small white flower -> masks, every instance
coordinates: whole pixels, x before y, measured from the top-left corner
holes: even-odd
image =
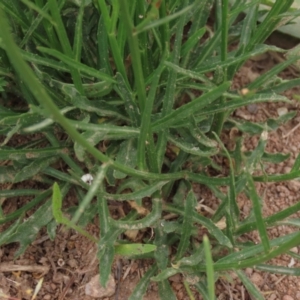
[[[91,174],[88,173],[84,175],[81,177],[81,180],[89,185],[91,185],[93,181],[94,178],[93,177]]]

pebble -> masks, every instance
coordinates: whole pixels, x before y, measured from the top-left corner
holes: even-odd
[[[181,275],[180,274],[176,274],[172,276],[168,279],[172,282],[178,282],[176,283],[181,282]]]
[[[273,293],[272,293],[268,299],[269,300],[276,300],[277,299],[277,295]]]
[[[285,107],[281,107],[277,109],[277,112],[279,116],[282,116],[288,113],[288,109]]]
[[[252,282],[258,286],[262,285],[263,284],[263,280],[262,276],[258,273],[254,272],[251,277],[252,278],[250,278]]]
[[[282,299],[283,300],[294,300],[294,298],[288,295],[284,295]]]
[[[76,266],[78,265],[76,260],[74,259],[69,259],[67,263],[67,264],[72,268],[78,267]]]
[[[252,114],[256,114],[258,110],[258,106],[255,104],[251,104],[247,105],[247,109],[249,113],[250,112]]]
[[[94,298],[100,298],[109,297],[115,294],[116,289],[116,285],[115,280],[111,274],[109,277],[109,279],[106,288],[105,288],[100,285],[99,276],[100,275],[97,275],[93,277],[92,278],[85,286],[85,294]]]
[[[253,272],[253,269],[251,268],[246,268],[245,272],[247,276],[251,276]]]

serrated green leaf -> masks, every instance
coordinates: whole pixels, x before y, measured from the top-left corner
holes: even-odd
[[[91,113],[95,113],[102,117],[104,116],[112,117],[116,117],[122,120],[124,120],[128,121],[128,118],[125,117],[115,106],[116,105],[110,105],[108,102],[104,101],[91,101],[89,100],[85,97],[80,94],[73,86],[63,85],[62,88],[62,92],[67,96],[71,103],[73,105],[83,110]]]
[[[103,140],[106,135],[104,132],[92,131],[89,130],[84,132],[80,135],[83,137],[93,146],[97,144],[102,140]],[[78,160],[82,162],[85,160],[86,151],[85,150],[81,145],[76,142],[74,144],[74,148],[75,154]]]
[[[131,91],[126,82],[120,73],[118,73],[117,72],[116,79],[118,83],[118,87],[119,93],[121,97],[124,101],[124,103],[127,114],[129,117],[133,126],[138,126],[140,123],[140,114],[139,109],[134,98],[133,92]]]
[[[283,96],[274,93],[272,94],[259,94],[252,96],[248,98],[244,98],[234,99],[225,103],[221,104],[223,105],[217,104],[213,104],[202,109],[202,111],[197,113],[198,117],[206,115],[210,115],[215,113],[222,112],[235,109],[249,104],[265,102],[269,101],[274,102],[285,102],[290,103],[290,100]],[[154,127],[151,129],[156,130],[160,130],[164,128],[164,127],[168,127],[171,125],[169,124],[159,124],[157,120]],[[169,121],[168,121],[168,123],[173,123]]]
[[[99,259],[99,266],[100,284],[104,287],[105,287],[109,279],[109,275],[111,274],[111,270],[114,257],[115,253],[114,252],[114,246],[112,245],[107,245],[105,248],[104,252]]]
[[[161,300],[177,300],[174,292],[168,280],[158,281],[158,290],[159,296]]]
[[[139,186],[134,192],[130,193],[116,194],[112,194],[101,192],[100,191],[100,195],[106,199],[110,199],[119,201],[134,200],[142,199],[142,198],[151,196],[154,192],[159,191],[164,185],[168,183],[168,181],[158,181],[158,182],[142,187]],[[120,190],[117,191],[120,192]]]
[[[151,278],[151,280],[156,281],[154,282],[159,282],[167,279],[172,276],[181,272],[181,270],[176,268],[167,268],[165,269],[157,275],[156,276]]]
[[[167,137],[168,141],[170,142],[183,151],[187,153],[188,153],[202,157],[205,156],[211,156],[217,154],[219,150],[217,149],[219,148],[209,148],[206,150],[202,150],[197,143],[190,143],[184,140],[186,139],[179,137],[173,137],[173,136],[169,134]]]
[[[122,164],[133,168],[136,166],[137,158],[136,139],[130,139],[125,141],[120,144],[120,149],[118,153],[116,158],[116,162],[122,163]],[[122,179],[126,177],[127,175],[122,172],[115,170],[114,173],[114,177],[117,179]]]
[[[17,226],[13,227],[9,228],[7,232],[2,232],[1,237],[3,234],[4,239],[4,243],[7,244],[15,242],[19,243],[20,245],[19,249],[15,252],[15,257],[19,257],[22,253],[23,254],[27,247],[35,240],[39,230],[49,223],[53,217],[51,211],[51,202],[47,201],[33,214],[25,221]],[[12,228],[15,230],[10,229]],[[9,235],[6,234],[9,233]]]
[[[15,183],[23,181],[29,178],[31,178],[35,175],[41,172],[51,164],[57,161],[60,158],[57,156],[55,157],[50,157],[41,159],[37,159],[23,167],[20,171],[16,172],[13,182]]]

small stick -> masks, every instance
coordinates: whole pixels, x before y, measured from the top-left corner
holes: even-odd
[[[288,137],[288,136],[300,127],[300,123],[298,124],[286,134],[281,137],[285,138]]]
[[[32,265],[14,265],[6,263],[2,263],[1,265],[0,263],[0,272],[10,272],[17,271],[34,272],[46,274],[47,272],[48,274],[49,268],[48,266]]]

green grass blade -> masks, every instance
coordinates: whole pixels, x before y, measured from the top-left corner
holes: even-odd
[[[72,176],[68,175],[68,174],[55,169],[50,167],[48,167],[42,171],[46,175],[48,175],[55,178],[56,179],[61,180],[61,181],[70,183],[80,185],[80,184],[79,180],[72,178]],[[78,176],[79,178],[79,175]]]
[[[122,74],[123,78],[127,79],[125,66],[124,65],[123,58],[120,51],[117,40],[115,36],[114,28],[113,28],[111,19],[109,15],[109,12],[108,7],[104,0],[97,0],[98,7],[101,12],[101,18],[103,15],[103,21],[107,34],[108,32],[108,37],[115,64],[116,64],[117,70]]]
[[[269,35],[274,31],[280,22],[281,21],[282,21],[280,16],[279,15],[285,12],[290,8],[294,1],[293,0],[279,1],[277,0],[274,4],[269,12],[266,17],[258,27],[249,43],[249,47],[250,47],[255,44],[258,44],[264,42]]]
[[[293,57],[289,59],[281,63],[280,63],[273,67],[273,68],[262,75],[260,76],[248,85],[247,88],[251,90],[256,89],[258,89],[264,85],[264,83],[277,74],[289,66],[296,61],[297,61],[298,57]]]
[[[262,214],[261,200],[258,195],[255,187],[254,182],[250,174],[247,173],[247,178],[250,197],[251,200],[253,204],[253,209],[257,224],[257,228],[259,232],[262,243],[267,254],[270,250],[270,245],[268,235],[266,229],[266,228]]]
[[[83,200],[80,202],[79,206],[72,219],[71,222],[75,224],[77,223],[80,217],[86,208],[87,208],[91,201],[98,191],[99,187],[102,183],[103,179],[104,181],[106,171],[108,167],[106,164],[102,164],[98,171],[97,175],[94,179],[92,184]]]
[[[262,255],[262,254],[265,255],[263,246],[262,244],[258,244],[258,245],[247,246],[247,247],[241,249],[240,251],[232,253],[218,260],[216,263],[221,265],[224,264],[228,265],[233,264],[238,261],[247,260],[253,258],[251,257],[255,258]],[[282,237],[276,238],[270,241],[270,245],[272,249],[276,249],[280,246],[286,247],[282,244],[289,243],[290,243],[296,239],[299,234],[298,232],[294,232],[294,233],[286,235]]]
[[[110,221],[109,223],[110,218],[108,206],[106,199],[100,195],[98,195],[97,199],[97,203],[99,218],[101,234],[101,238],[106,234],[109,232],[110,228]]]
[[[267,261],[275,257],[284,253],[290,249],[294,247],[299,244],[300,233],[297,233],[286,236],[281,240],[281,244],[279,244],[276,248],[272,248],[272,250],[267,253],[264,252],[264,248],[262,246],[258,249],[263,252],[263,253],[251,258],[247,259],[242,258],[241,262],[237,258],[237,253],[233,253],[236,255],[233,261],[229,263],[219,262],[215,263],[214,266],[215,271],[219,271],[233,269],[241,269],[256,265]],[[205,266],[203,265],[195,266],[195,270],[200,271],[205,271]],[[277,240],[278,243],[278,239]]]
[[[208,292],[209,300],[215,300],[215,286],[214,269],[212,257],[209,240],[207,236],[205,235],[203,238],[204,249],[206,264],[206,272],[207,278]]]
[[[49,8],[51,12],[51,14],[56,24],[55,28],[60,42],[63,50],[66,56],[72,59],[74,56],[69,40],[68,36],[63,23],[58,6],[57,1],[55,0],[49,0]],[[70,70],[71,71],[72,77],[74,84],[79,92],[82,94],[84,93],[81,78],[78,69],[72,67]]]
[[[36,30],[40,24],[43,20],[43,17],[40,13],[34,20],[31,24],[29,28],[23,38],[23,39],[20,44],[20,48],[23,48],[25,44],[27,44],[29,39],[33,36]],[[48,10],[48,5],[46,2],[46,5],[41,9],[43,12]],[[45,40],[46,44],[44,44],[44,46],[51,47],[49,41]]]
[[[188,117],[196,112],[200,111],[200,109],[210,104],[215,100],[221,96],[230,86],[230,82],[226,82],[212,90],[188,103],[169,113],[157,121],[152,123],[152,131],[162,130],[169,127],[174,123],[178,121],[178,119],[184,119]]]
[[[82,168],[67,154],[69,153],[64,153],[60,155],[61,157],[70,168],[79,175],[82,175],[83,173]],[[53,147],[59,147],[61,146],[54,133],[49,131],[44,133],[46,137],[50,143]]]
[[[38,159],[59,155],[65,153],[67,153],[67,148],[59,147],[48,147],[50,148],[34,149],[16,149],[18,150],[11,149],[7,150],[3,149],[1,149],[0,154],[0,160],[17,160],[32,159]]]
[[[152,252],[156,250],[156,246],[151,244],[144,244],[138,243],[135,243],[131,244],[120,244],[115,246],[115,254],[123,256],[129,256],[142,255],[147,253]]]
[[[82,1],[80,7],[77,18],[77,21],[75,27],[74,39],[73,46],[74,60],[80,62],[82,49],[82,31],[84,11],[84,1]]]
[[[193,5],[186,6],[181,10],[171,15],[158,19],[147,24],[147,22],[143,22],[136,26],[136,30],[135,33],[136,35],[148,30],[152,29],[156,27],[160,26],[173,20],[184,14],[185,14],[193,8],[194,8],[195,4],[191,4]],[[149,20],[144,20],[147,21]]]
[[[62,210],[62,200],[65,194],[64,193],[62,194],[60,190],[59,185],[55,182],[53,186],[52,205],[52,213],[57,223],[65,224],[67,226],[74,229],[75,230],[92,241],[97,243],[97,239],[95,238],[86,231],[84,230],[80,227],[76,225],[65,217],[64,217],[61,208]]]
[[[281,93],[285,91],[293,88],[300,85],[300,79],[298,78],[294,79],[288,80],[281,80],[283,81],[275,86],[269,88],[263,89],[259,92],[264,93],[268,93],[272,92],[277,93]]]
[[[167,84],[166,89],[165,96],[163,100],[162,112],[162,116],[164,117],[169,114],[173,107],[176,93],[176,85],[177,73],[171,69],[169,72]],[[173,51],[171,55],[171,62],[178,66],[179,63],[180,55],[184,24],[185,24],[186,14],[184,14],[180,17],[176,32],[175,41],[173,47]],[[166,132],[161,132],[158,137],[157,144],[157,164],[161,170],[163,162],[163,158],[165,154],[167,142],[166,136]],[[186,6],[188,2],[184,0],[182,5]]]
[[[43,192],[42,190],[30,189],[15,189],[13,190],[1,190],[0,193],[0,197],[12,197],[23,196],[38,195],[42,192]]]
[[[137,154],[138,165],[140,169],[145,169],[146,165],[145,151],[146,147],[148,151],[149,155],[148,154],[149,159],[150,169],[158,173],[159,169],[157,162],[156,156],[156,152],[152,143],[152,138],[150,129],[151,117],[151,112],[153,111],[153,107],[156,95],[158,85],[161,74],[164,69],[163,58],[162,61],[158,68],[154,71],[151,85],[147,100],[145,104],[145,108],[143,112],[141,117],[141,121],[140,134],[138,139]]]
[[[299,176],[300,178],[300,171],[293,171],[295,172],[286,173],[288,174],[270,175],[266,176],[266,175],[259,176],[255,176],[253,177],[254,181],[261,182],[277,182],[290,180],[297,179]]]
[[[238,56],[237,58],[235,55],[235,51],[233,51],[228,55],[228,59],[226,61],[222,61],[220,56],[213,57],[209,59],[208,59],[198,67],[193,69],[193,70],[197,72],[204,73],[211,71],[215,71],[217,68],[222,69],[230,67],[230,66],[245,62],[248,59],[257,55],[264,53],[268,51],[281,52],[286,52],[286,51],[282,49],[275,46],[273,46],[262,44],[263,45],[258,45],[255,47],[250,51]]]
[[[121,19],[122,19],[127,32],[127,37],[131,55],[133,59],[132,60],[132,65],[134,74],[134,78],[135,84],[137,91],[139,106],[141,113],[143,113],[145,107],[146,97],[146,93],[144,77],[139,46],[138,38],[134,33],[136,29],[133,24],[128,7],[128,3],[123,1],[119,1],[121,10]]]
[[[60,61],[56,61],[51,59],[40,56],[36,54],[31,53],[21,50],[20,51],[22,56],[25,60],[30,62],[34,64],[42,65],[43,66],[50,67],[59,71],[68,72],[70,72],[68,66]]]
[[[216,238],[220,244],[225,246],[229,248],[233,247],[231,242],[225,234],[209,219],[195,212],[192,216],[194,222],[198,223],[207,228],[210,234]],[[177,206],[171,205],[166,203],[164,209],[167,211],[178,214],[179,215],[183,215],[183,209]]]
[[[235,10],[239,11],[239,9],[250,4],[253,5],[247,12],[245,19],[244,18],[242,29],[240,35],[239,48],[236,54],[237,57],[240,56],[245,53],[250,40],[257,27],[257,15],[259,7],[259,1],[252,1],[241,6],[239,2],[239,4]],[[229,78],[233,78],[238,68],[241,66],[242,62],[241,62],[229,67],[228,72]],[[231,13],[233,16],[235,13],[233,10]]]
[[[89,76],[104,80],[115,84],[115,80],[110,76],[86,65],[78,62],[73,59],[73,58],[63,54],[55,50],[42,47],[38,47],[38,50],[42,52],[50,55],[56,58],[73,68],[79,71],[83,72]]]
[[[229,162],[230,176],[229,193],[227,197],[227,201],[226,202],[227,204],[225,208],[226,212],[226,218],[227,225],[226,227],[227,235],[230,239],[232,243],[233,241],[233,233],[237,225],[239,218],[239,208],[236,199],[237,199],[236,186],[235,180],[233,163],[231,158],[227,150],[222,142],[216,133],[213,132],[214,136],[221,146]]]
[[[294,172],[299,170],[300,166],[300,152],[297,157],[291,170],[291,172]]]
[[[21,0],[26,6],[35,11],[42,17],[47,20],[53,25],[55,25],[55,22],[54,21],[49,14],[48,14],[42,9],[41,9],[33,3],[27,0]]]
[[[168,67],[180,74],[187,76],[187,77],[201,81],[212,87],[214,86],[212,82],[204,75],[200,74],[202,73],[192,71],[190,70],[184,69],[180,67],[173,63],[166,61],[165,64]]]
[[[300,268],[293,267],[293,268],[286,267],[280,266],[266,265],[262,264],[260,265],[256,265],[255,268],[256,269],[261,271],[270,273],[281,274],[289,276],[300,276]]]
[[[188,248],[190,243],[190,239],[192,232],[193,224],[190,217],[193,213],[196,203],[196,199],[194,194],[192,190],[190,190],[186,198],[183,218],[182,231],[180,241],[178,246],[177,249],[176,255],[174,260],[177,261],[182,258]]]
[[[285,97],[274,93],[272,94],[259,94],[245,98],[241,97],[240,99],[234,99],[221,106],[218,104],[213,104],[207,108],[202,109],[201,112],[197,112],[196,116],[208,115],[221,111],[225,111],[229,109],[232,110],[236,108],[240,107],[253,103],[258,103],[270,101],[275,102],[291,102]],[[160,120],[153,123],[156,125],[156,123],[161,122]]]
[[[99,69],[104,70],[104,72],[108,74],[112,74],[112,70],[111,66],[109,62],[109,51],[108,38],[108,34],[106,30],[105,31],[105,26],[103,20],[103,16],[101,15],[98,23],[97,36],[98,64]]]
[[[181,51],[181,55],[183,58],[184,63],[182,65],[183,67],[186,66],[190,56],[190,53],[193,49],[198,43],[199,41],[205,33],[206,32],[206,28],[204,27],[202,27],[192,34],[188,39],[182,46]]]
[[[52,204],[52,211],[53,215],[57,222],[61,222],[63,218],[62,210],[62,196],[60,190],[60,189],[57,183],[55,183],[53,187]]]
[[[212,55],[212,52],[219,46],[219,42],[221,37],[221,31],[219,28],[214,34],[212,38],[211,38],[201,47],[199,47],[195,54],[191,57],[191,61],[190,66],[191,64],[191,69],[196,70],[203,64],[203,62],[207,60],[210,55]]]

